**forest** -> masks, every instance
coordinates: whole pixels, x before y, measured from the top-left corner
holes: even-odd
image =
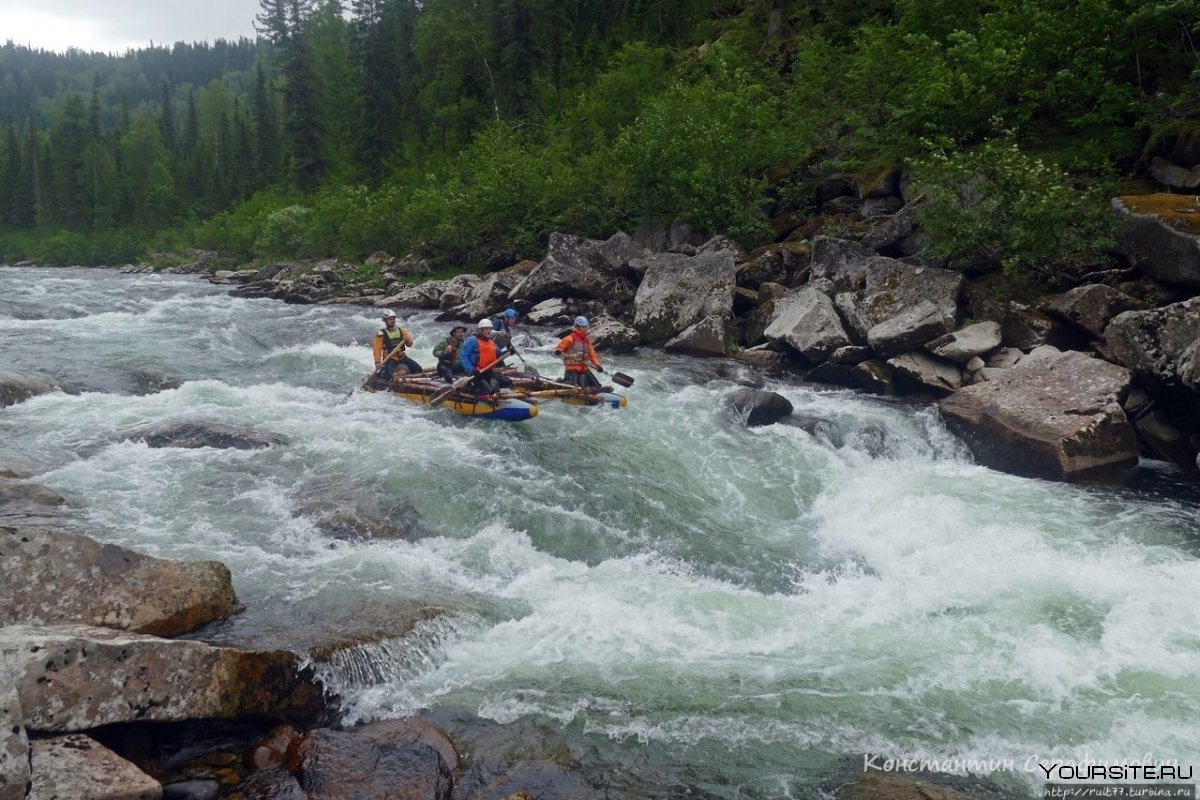
[[[360,261],[373,251],[421,252],[447,268],[474,269],[541,252],[551,230],[603,237],[653,221],[680,221],[733,235],[750,246],[788,237],[795,221],[817,213],[816,187],[833,174],[864,184],[899,169],[927,199],[921,212],[930,253],[966,270],[996,265],[1041,278],[1102,260],[1109,243],[1108,195],[1142,191],[1148,159],[1171,148],[1200,146],[1200,2],[1186,0],[261,0],[256,41],[179,43],[109,55],[0,46],[0,262],[111,264],[133,261],[153,251],[197,247],[221,250],[241,260],[336,256]]]

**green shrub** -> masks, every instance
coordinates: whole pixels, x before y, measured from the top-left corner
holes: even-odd
[[[1010,135],[970,150],[951,152],[938,148],[914,165],[914,185],[927,196],[917,213],[927,238],[926,251],[960,269],[979,270],[1001,267],[1016,278],[1054,278],[1058,273],[1099,261],[1105,250],[1111,246],[1115,223],[1105,201],[1106,193],[1097,188],[1085,192],[1073,188],[1063,170],[1021,150]]]

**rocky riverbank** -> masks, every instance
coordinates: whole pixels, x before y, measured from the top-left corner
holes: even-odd
[[[1023,303],[1005,297],[998,275],[969,276],[941,268],[921,256],[915,200],[890,216],[841,225],[856,236],[807,235],[814,225],[793,230],[784,241],[747,252],[727,236],[710,237],[685,225],[651,226],[599,242],[557,232],[541,262],[524,261],[485,275],[461,274],[449,279],[427,280],[433,265],[416,255],[398,259],[379,252],[368,261],[380,280],[368,286],[353,266],[343,262],[273,263],[256,270],[221,270],[211,253],[175,270],[204,272],[214,282],[234,284],[233,295],[276,298],[293,303],[354,303],[441,311],[441,319],[473,321],[512,305],[534,324],[567,325],[577,313],[593,318],[592,337],[599,350],[628,353],[641,345],[700,356],[731,357],[790,370],[804,380],[842,385],[871,393],[929,396],[982,464],[1019,474],[1063,480],[1122,479],[1143,455],[1195,470],[1200,449],[1200,240],[1153,215],[1132,212],[1125,200],[1112,201],[1122,226],[1118,240],[1123,267],[1102,274],[1108,283],[1086,283]]]

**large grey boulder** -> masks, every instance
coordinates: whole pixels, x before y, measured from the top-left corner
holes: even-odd
[[[471,289],[463,305],[454,310],[458,319],[476,321],[504,308],[508,297],[514,287],[518,285],[525,276],[517,266],[488,275]]]
[[[919,200],[915,200],[906,205],[886,220],[867,233],[861,241],[864,246],[881,253],[898,251],[904,255],[912,255],[919,251],[919,244],[917,211]]]
[[[1062,294],[1046,298],[1038,304],[1040,309],[1051,315],[1071,323],[1094,338],[1101,338],[1108,324],[1118,315],[1126,311],[1139,310],[1144,306],[1136,299],[1114,288],[1100,284],[1078,286]]]
[[[8,677],[8,667],[0,656],[0,800],[24,800],[30,777],[29,744],[25,730],[20,700],[14,684]]]
[[[917,351],[913,351],[891,358],[886,362],[893,368],[896,381],[908,390],[931,394],[937,396],[945,396],[961,388],[963,381],[962,369],[958,364]]]
[[[733,318],[733,298],[736,287],[736,266],[734,256],[728,250],[684,258],[678,261],[657,260],[649,266],[637,291],[633,324],[645,342],[657,342],[667,340],[707,317],[716,316],[725,324]]]
[[[21,578],[0,582],[0,625],[78,623],[165,636],[177,636],[240,610],[226,565],[213,561],[172,561],[155,558],[112,544],[102,544],[82,535],[38,527],[0,527],[0,574]]]
[[[727,352],[724,322],[718,316],[709,316],[686,329],[664,345],[664,350],[704,356],[725,356]]]
[[[590,319],[589,337],[597,350],[618,353],[627,353],[632,351],[639,345],[640,335],[636,329],[608,315],[601,315]]]
[[[958,305],[964,279],[962,274],[938,268],[916,265],[890,258],[876,257],[866,263],[866,283],[863,293],[863,307],[878,324],[924,301],[934,303],[946,321],[947,331],[956,327],[959,311]]]
[[[631,237],[635,244],[650,251],[657,252],[667,251],[686,244],[697,248],[710,238],[703,229],[697,229],[686,223],[647,223],[635,230]]]
[[[915,349],[923,344],[939,337],[946,332],[949,322],[937,305],[927,299],[922,301],[888,318],[872,327],[867,333],[867,343],[881,357],[886,358]]]
[[[817,236],[813,238],[810,272],[810,279],[825,278],[831,280],[839,290],[852,290],[858,288],[864,280],[870,259],[877,256],[874,250],[852,241],[825,236]]]
[[[438,309],[443,295],[450,285],[450,280],[433,280],[416,284],[394,283],[389,288],[390,295],[375,302],[376,307],[387,308]]]
[[[323,689],[307,670],[302,675],[298,655],[279,651],[246,651],[214,647],[194,641],[173,640],[81,625],[63,626],[12,625],[0,628],[0,652],[19,695],[27,729],[38,732],[76,732],[119,722],[229,719],[250,716],[309,723],[326,710]]]
[[[1200,238],[1172,228],[1156,215],[1134,213],[1117,197],[1110,202],[1120,221],[1116,242],[1118,249],[1129,261],[1151,277],[1169,284],[1200,289]]]
[[[935,339],[926,343],[926,349],[935,355],[964,365],[974,358],[982,356],[999,347],[1002,339],[1000,323],[992,321],[984,321],[963,328]]]
[[[991,467],[1016,474],[1065,480],[1080,480],[1126,473],[1137,461],[1136,437],[1120,404],[1131,383],[1129,370],[1073,351],[1063,353],[1044,348],[1045,352],[1024,357],[1015,367],[997,371],[987,381],[971,385],[938,402],[947,426],[964,439],[979,462]]]
[[[825,294],[815,289],[806,287],[796,290],[775,301],[775,316],[764,332],[764,336],[769,340],[783,342],[799,352],[810,362],[819,363],[827,359],[831,352],[853,343],[844,328],[833,301]]]
[[[1171,386],[1180,383],[1180,370],[1184,363],[1185,352],[1200,338],[1200,297],[1148,311],[1130,311],[1119,314],[1104,331],[1106,351],[1111,359],[1133,371],[1140,380],[1155,386]]]
[[[0,477],[0,526],[45,527],[62,527],[69,519],[64,498],[46,487],[13,479]]]
[[[32,742],[31,753],[32,785],[28,800],[65,800],[69,798],[92,800],[158,800],[163,797],[163,788],[161,784],[128,761],[90,737],[81,733],[46,739],[37,739]]]
[[[508,295],[509,299],[534,303],[552,297],[566,296],[627,302],[634,294],[633,286],[617,270],[634,255],[626,257],[624,253],[641,253],[634,247],[622,252],[619,246],[611,253],[605,247],[605,243],[556,232],[551,234],[547,255]]]

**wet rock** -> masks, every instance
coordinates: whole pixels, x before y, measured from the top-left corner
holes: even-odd
[[[723,321],[718,316],[709,316],[686,329],[664,345],[664,350],[704,356],[723,356],[727,354],[725,329]]]
[[[479,800],[523,800],[537,798],[554,798],[558,800],[603,800],[610,796],[609,791],[593,788],[579,771],[566,770],[554,763],[541,761],[525,761],[517,764],[493,780],[479,792],[474,795]]]
[[[280,766],[270,769],[257,772],[247,778],[241,789],[241,793],[244,797],[256,800],[313,800],[313,797],[302,789],[297,779],[287,771],[285,767]]]
[[[24,725],[22,709],[15,685],[6,674],[0,680],[0,800],[23,800],[30,777],[29,760],[29,744]],[[0,669],[5,669],[4,664],[0,661]]]
[[[817,439],[835,448],[842,448],[845,443],[845,434],[835,422],[827,419],[806,414],[802,414],[792,418],[791,423],[805,431]]]
[[[16,404],[35,396],[53,391],[54,387],[49,381],[39,378],[0,372],[0,408]]]
[[[1154,407],[1135,419],[1133,423],[1139,438],[1149,455],[1190,469],[1194,467],[1197,451],[1188,432],[1176,425],[1169,415]]]
[[[923,779],[891,774],[869,774],[851,782],[839,786],[834,794],[835,800],[981,800],[985,797],[999,797],[999,793],[984,795],[966,789],[960,790]]]
[[[392,494],[382,494],[343,475],[313,477],[301,483],[294,492],[297,512],[312,521],[321,532],[339,540],[358,541],[377,539],[388,540],[417,538],[425,534],[424,524],[415,509],[407,502]]]
[[[1116,289],[1103,285],[1087,285],[1074,288],[1062,294],[1044,298],[1037,306],[1046,313],[1071,323],[1094,338],[1101,338],[1107,325],[1119,314],[1128,311],[1141,309],[1142,305],[1138,300]]]
[[[775,317],[763,333],[768,340],[782,342],[799,352],[812,363],[821,363],[833,352],[852,343],[844,328],[833,301],[824,293],[807,287],[793,291],[775,302]]]
[[[0,583],[0,624],[36,624],[78,623],[163,636],[177,636],[240,610],[227,567],[219,562],[170,561],[151,557],[113,544],[102,544],[82,535],[44,528],[0,527],[0,573],[21,578]]]
[[[220,781],[213,779],[195,779],[167,784],[162,787],[162,800],[217,800],[220,796],[222,786]]]
[[[733,255],[727,251],[702,254],[676,262],[658,259],[647,270],[635,297],[635,315],[633,325],[639,332],[643,341],[654,342],[667,340],[707,317],[716,316],[724,324],[732,322],[733,313],[733,296],[736,285],[736,267]]]
[[[316,661],[341,663],[357,674],[384,675],[394,652],[388,648],[358,651],[362,646],[397,640],[411,632],[418,624],[441,617],[442,609],[425,605],[415,600],[397,597],[365,600],[355,596],[319,594],[311,599],[295,603],[287,616],[245,623],[241,618],[232,618],[205,628],[193,637],[213,645],[235,647],[243,649],[282,650],[304,654]]]
[[[870,348],[865,346],[855,346],[852,345],[839,348],[830,354],[828,361],[834,364],[847,365],[852,366],[867,360],[871,358],[872,352]]]
[[[61,526],[67,523],[69,518],[65,499],[46,487],[10,478],[0,477],[0,526],[53,527]]]
[[[726,407],[740,419],[744,420],[746,427],[754,427],[772,424],[791,414],[793,410],[792,403],[778,393],[749,388],[741,388],[733,391],[725,399]]]
[[[847,387],[875,394],[890,395],[895,393],[894,372],[891,366],[875,359],[871,359],[852,365],[829,362],[820,365],[806,374],[806,381],[824,383]]]
[[[289,753],[288,768],[309,796],[337,800],[351,800],[362,797],[402,797],[411,800],[450,800],[453,787],[451,772],[438,750],[428,745],[395,743],[365,735],[326,729],[316,729],[307,733],[296,742]]]
[[[207,447],[241,449],[259,449],[288,443],[287,438],[279,434],[260,432],[250,428],[209,421],[193,421],[173,422],[169,421],[144,428],[133,433],[125,438],[143,441],[151,448],[169,447],[190,448]]]
[[[966,441],[979,463],[1016,474],[1067,480],[1123,475],[1137,462],[1136,439],[1120,403],[1129,388],[1131,376],[1127,369],[1073,352],[1026,357],[1019,364],[982,383],[971,385],[940,401],[939,406],[948,426]]]
[[[460,757],[454,745],[445,732],[430,722],[419,717],[406,717],[397,719],[382,720],[359,727],[353,731],[358,735],[395,746],[416,746],[425,745],[436,749],[451,771],[456,773],[461,767]]]
[[[93,800],[159,800],[163,795],[160,783],[90,737],[80,734],[33,740],[31,744],[31,762],[32,784],[28,800],[57,800],[61,798],[75,798]]]
[[[82,625],[43,626],[10,625],[0,629],[0,651],[19,694],[28,730],[42,732],[73,732],[119,722],[203,719],[230,719],[247,716],[296,721],[310,721],[325,711],[323,688],[307,672],[301,673],[299,657],[292,653],[259,651],[251,652],[213,647],[193,641],[172,640]]]

